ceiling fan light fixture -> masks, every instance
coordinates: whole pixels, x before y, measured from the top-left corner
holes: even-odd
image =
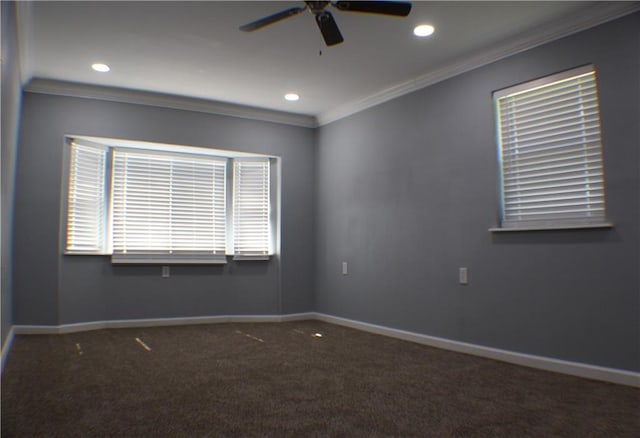
[[[108,72],[110,71],[110,67],[107,65],[103,63],[95,63],[91,65],[91,68],[95,71],[103,73]]]
[[[422,38],[430,36],[434,33],[435,29],[434,26],[427,24],[423,24],[415,27],[413,31],[414,35],[415,35]]]
[[[251,32],[299,14],[305,11],[309,11],[315,16],[315,20],[325,42],[328,47],[342,43],[344,39],[333,16],[329,10],[327,10],[329,6],[336,8],[340,11],[377,14],[389,16],[404,17],[408,16],[411,10],[411,3],[400,1],[304,1],[305,6],[294,7],[278,12],[246,24],[239,27],[240,31]]]
[[[298,94],[294,93],[288,93],[284,95],[285,100],[293,102],[297,101],[301,98],[300,97]]]

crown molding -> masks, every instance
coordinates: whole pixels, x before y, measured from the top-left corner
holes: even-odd
[[[230,103],[181,96],[111,87],[107,87],[39,78],[32,79],[23,89],[28,92],[104,100],[116,102],[138,104],[206,113],[312,128],[328,124],[396,98],[505,58],[607,22],[635,12],[640,11],[640,2],[598,2],[594,6],[572,16],[537,28],[533,31],[508,40],[501,44],[458,60],[406,81],[394,84],[372,94],[321,113],[316,116],[291,113]],[[28,47],[21,47],[21,69],[23,74],[29,71],[30,60],[24,56],[29,53]],[[23,29],[19,39],[29,45],[31,29]],[[23,8],[18,13],[22,16],[21,23],[30,22],[24,18],[30,14],[29,8]]]
[[[522,52],[576,33],[635,12],[640,11],[640,2],[599,2],[592,7],[568,18],[553,22],[526,33],[468,57],[458,60],[419,76],[403,82],[397,83],[370,95],[322,113],[317,116],[318,125],[322,126],[370,108],[393,99],[413,92],[442,81]]]
[[[35,93],[103,100],[115,102],[145,105],[235,117],[254,120],[311,128],[317,127],[317,122],[314,116],[290,113],[217,101],[174,95],[111,87],[107,87],[71,82],[39,78],[34,78],[24,86],[24,91]]]

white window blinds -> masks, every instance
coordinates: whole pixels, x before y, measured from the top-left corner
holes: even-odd
[[[233,187],[233,232],[234,258],[257,258],[268,257],[271,253],[270,246],[270,164],[269,159],[234,159]]]
[[[502,228],[538,227],[549,228],[576,225],[601,224],[605,222],[605,198],[600,124],[595,72],[592,65],[534,82],[503,90],[494,94],[498,119],[502,184]]]
[[[70,159],[68,193],[67,230],[66,252],[81,254],[101,254],[106,252],[106,205],[105,180],[107,157],[107,147],[83,145],[73,141],[70,148]]]
[[[114,153],[112,206],[113,260],[130,262],[134,259],[149,260],[154,258],[172,260],[184,258],[196,263],[201,262],[224,261],[226,245],[226,198],[225,193],[226,171],[226,160],[205,156],[125,150],[116,149]]]

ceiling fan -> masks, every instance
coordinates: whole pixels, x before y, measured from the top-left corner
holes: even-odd
[[[282,20],[299,14],[307,10],[313,14],[316,22],[327,46],[332,46],[340,43],[344,41],[336,22],[331,13],[326,7],[330,5],[342,11],[371,13],[394,16],[404,17],[408,15],[411,9],[411,3],[407,2],[385,1],[305,1],[305,6],[296,7],[290,8],[241,26],[240,30],[247,32],[255,31],[269,25]]]

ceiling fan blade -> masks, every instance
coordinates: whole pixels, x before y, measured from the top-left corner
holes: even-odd
[[[407,2],[383,1],[337,1],[331,4],[342,11],[359,12],[363,12],[388,15],[399,16],[403,17],[408,15],[411,10],[411,3]]]
[[[325,42],[327,46],[332,46],[340,43],[344,41],[336,22],[331,13],[327,11],[323,11],[323,12],[315,15],[315,19],[322,34]]]
[[[247,32],[255,31],[266,26],[287,18],[298,14],[306,10],[308,8],[306,7],[300,7],[290,8],[247,24],[240,26],[240,30]]]

